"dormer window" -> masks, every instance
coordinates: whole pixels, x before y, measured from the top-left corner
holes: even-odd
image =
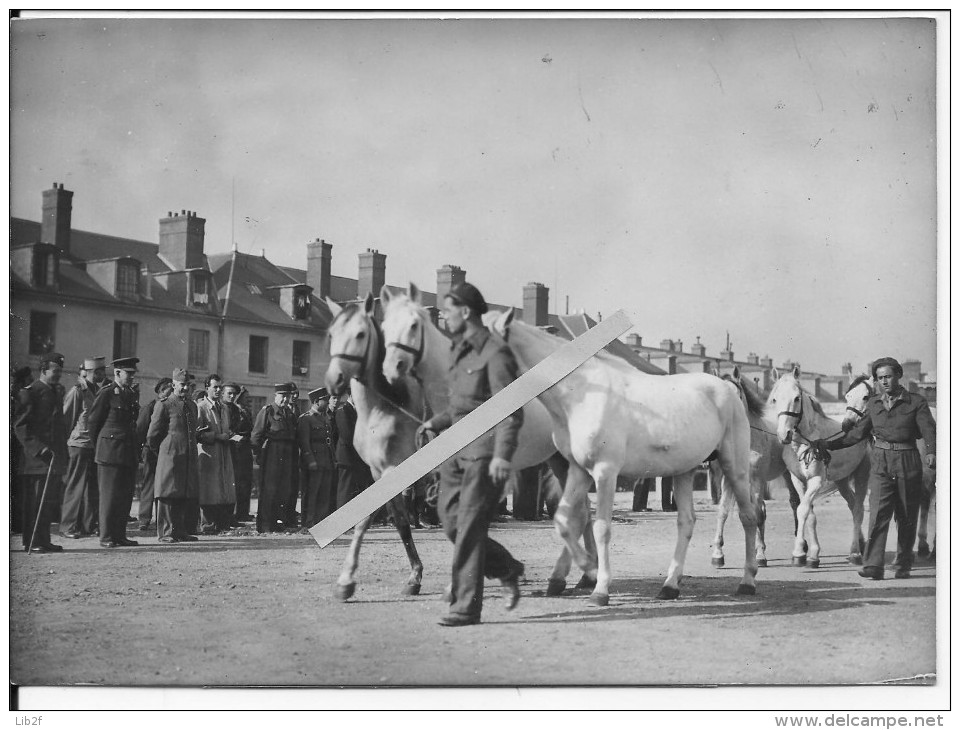
[[[294,300],[294,318],[299,320],[308,319],[310,312],[310,300],[309,293],[303,290],[295,291]]]
[[[58,255],[54,248],[50,246],[38,246],[34,248],[33,275],[33,285],[39,288],[54,288],[58,287]]]
[[[118,262],[117,268],[116,291],[117,297],[122,299],[135,300],[139,297],[140,291],[140,271],[139,264],[133,260],[128,262]]]
[[[192,273],[190,291],[190,302],[195,306],[199,306],[204,307],[209,305],[210,301],[210,284],[209,277],[203,272],[196,271]]]

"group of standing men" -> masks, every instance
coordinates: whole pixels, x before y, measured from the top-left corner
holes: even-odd
[[[125,533],[136,489],[139,464],[143,463],[137,522],[142,530],[150,530],[154,512],[159,543],[194,542],[199,534],[216,535],[254,519],[250,511],[254,459],[260,466],[257,531],[272,532],[311,527],[373,482],[370,472],[351,445],[357,416],[348,396],[338,405],[322,387],[309,392],[310,410],[297,413],[296,384],[276,384],[274,401],[252,419],[246,389],[215,374],[205,378],[204,389],[195,395],[196,379],[182,367],[157,383],[153,400],[141,407],[136,381],[138,358],[120,358],[111,363],[113,380],[108,380],[105,357],[88,358],[80,365],[78,383],[67,392],[61,382],[65,357],[55,351],[40,357],[38,378],[15,389],[14,408],[15,460],[18,477],[19,525],[25,549],[39,554],[64,550],[51,540],[50,524],[59,521],[61,538],[74,539],[97,536],[103,548],[138,545]],[[301,515],[295,508],[301,496]]]

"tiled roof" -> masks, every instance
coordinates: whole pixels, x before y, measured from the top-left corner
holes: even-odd
[[[614,340],[604,348],[608,352],[619,357],[644,373],[660,375],[665,374],[663,370],[640,357],[629,347],[618,339]],[[562,315],[557,318],[560,324],[561,331],[569,340],[584,333],[588,329],[594,327],[597,323],[585,314],[576,314],[572,315]]]

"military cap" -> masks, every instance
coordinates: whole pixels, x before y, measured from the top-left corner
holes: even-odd
[[[172,378],[171,382],[178,383],[184,383],[188,382],[190,377],[188,373],[185,369],[179,368],[175,368],[172,373]]]
[[[64,356],[57,352],[48,352],[48,353],[41,355],[39,359],[39,365],[42,370],[47,364],[55,364],[63,367],[64,363]]]
[[[293,382],[288,382],[284,385],[289,389],[289,392],[299,392],[299,388],[297,384]]]
[[[275,393],[292,393],[293,391],[292,383],[281,383],[279,384],[275,384]]]
[[[482,315],[488,312],[488,306],[479,290],[474,286],[467,282],[462,282],[454,286],[447,292],[445,296],[449,297],[459,304],[470,307],[476,314]]]
[[[872,375],[874,379],[876,379],[879,368],[887,366],[888,367],[892,367],[898,377],[903,377],[903,370],[901,364],[895,359],[891,357],[884,357],[875,361],[872,366]]]
[[[128,357],[124,358],[120,358],[113,360],[111,364],[113,368],[127,371],[136,372],[137,370],[137,365],[139,362],[139,358],[133,357]]]
[[[319,387],[309,392],[308,395],[310,402],[313,402],[319,399],[324,398],[329,398],[329,394],[328,390],[324,387]]]
[[[83,365],[83,369],[90,371],[102,368],[105,368],[105,356],[98,356],[96,357],[89,357],[84,359]]]
[[[159,380],[155,386],[155,393],[159,394],[162,389],[167,386],[172,385],[173,381],[170,377],[164,377]]]

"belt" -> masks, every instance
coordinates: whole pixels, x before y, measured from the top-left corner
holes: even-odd
[[[906,451],[917,450],[916,443],[914,442],[890,442],[874,437],[874,446],[880,449],[898,451]]]

